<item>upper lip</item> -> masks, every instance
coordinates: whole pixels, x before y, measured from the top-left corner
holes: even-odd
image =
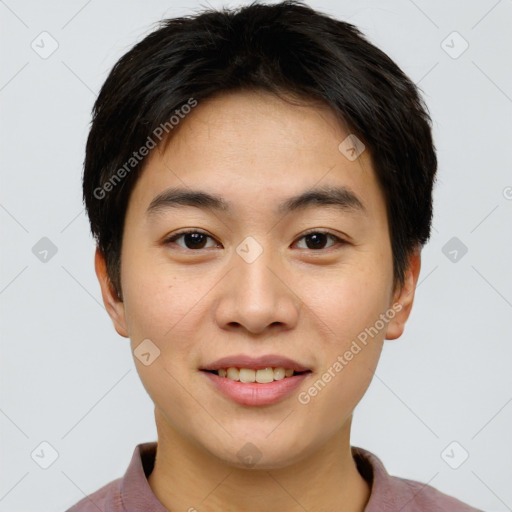
[[[242,354],[224,357],[219,359],[214,362],[200,368],[200,370],[212,370],[225,369],[231,367],[252,369],[256,370],[268,367],[282,367],[286,369],[293,369],[294,371],[301,372],[310,370],[310,369],[287,357],[274,354],[269,354],[258,357]]]

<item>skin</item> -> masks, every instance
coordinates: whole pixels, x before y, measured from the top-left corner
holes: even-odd
[[[384,198],[376,179],[368,149],[352,162],[337,149],[348,134],[327,107],[291,105],[268,93],[244,91],[224,94],[202,101],[181,123],[165,149],[153,150],[133,191],[126,215],[121,258],[122,303],[114,295],[100,251],[96,252],[95,263],[104,303],[119,335],[130,338],[132,351],[146,338],[160,349],[160,355],[148,366],[133,358],[143,384],[155,405],[158,445],[155,468],[147,480],[156,496],[168,510],[301,512],[330,511],[361,512],[365,507],[371,490],[357,470],[350,448],[351,415],[370,384],[385,340],[400,337],[411,310],[420,267],[420,249],[411,254],[404,287],[394,288],[392,256]],[[275,352],[289,357],[313,370],[296,392],[274,405],[253,407],[237,404],[215,390],[199,367],[224,356],[239,353],[258,355]],[[275,215],[274,208],[280,201],[321,184],[349,186],[365,206],[366,213],[316,206],[286,215]],[[152,199],[169,187],[178,185],[219,194],[234,205],[232,216],[188,206],[165,210],[150,219],[145,212]],[[298,402],[298,394],[308,389],[349,348],[358,335],[396,304],[402,308],[306,406]],[[264,250],[250,265],[235,250],[248,235],[254,237]],[[198,250],[187,236],[166,244],[163,240],[184,228],[196,228],[210,236]],[[258,464],[248,469],[236,454],[249,441],[262,453]],[[318,249],[303,234],[313,228],[330,232],[346,241],[341,244],[327,237]]]

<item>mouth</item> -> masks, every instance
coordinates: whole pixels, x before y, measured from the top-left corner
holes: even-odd
[[[283,355],[275,354],[268,354],[257,356],[246,354],[238,354],[224,357],[223,357],[214,362],[202,366],[199,369],[233,381],[267,383],[288,378],[306,373],[311,373],[312,371],[309,367]]]
[[[219,368],[201,369],[201,373],[206,376],[206,382],[222,395],[232,401],[244,406],[269,406],[292,397],[296,389],[302,385],[312,372],[311,370],[295,370],[290,368],[269,366],[262,368],[239,368],[230,366],[226,368]]]
[[[298,371],[290,368],[278,367],[269,367],[259,368],[261,369],[231,367],[215,369],[202,369],[202,371],[216,375],[219,377],[228,379],[233,381],[245,383],[255,383],[264,384],[289,378],[295,376],[311,373],[311,370]]]

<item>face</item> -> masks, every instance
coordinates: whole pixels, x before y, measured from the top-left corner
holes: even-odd
[[[348,431],[353,410],[366,391],[376,367],[384,340],[400,336],[411,307],[419,266],[419,254],[412,257],[404,288],[393,288],[393,264],[385,202],[374,173],[368,150],[351,160],[338,147],[348,134],[327,108],[316,106],[294,106],[266,93],[235,92],[202,101],[183,121],[165,149],[153,150],[132,193],[126,215],[121,258],[122,303],[116,300],[109,287],[102,256],[97,252],[96,267],[106,305],[118,333],[131,339],[131,349],[146,356],[134,358],[139,375],[155,406],[159,435],[183,439],[225,463],[241,467],[240,451],[250,441],[262,456],[261,467],[278,469],[313,454],[328,441]],[[294,388],[268,403],[247,405],[228,396],[214,384],[215,377],[201,369],[222,357],[241,354],[255,357],[270,354],[288,357],[311,371],[298,378]],[[226,208],[207,208],[207,203],[174,202],[164,194],[173,188],[204,192],[224,201]],[[341,192],[329,199],[319,195],[290,205],[290,198],[321,189]]]

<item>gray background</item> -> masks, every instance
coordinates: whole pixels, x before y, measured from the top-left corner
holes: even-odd
[[[243,2],[85,1],[47,2],[0,0],[0,125],[2,185],[0,195],[2,239],[0,290],[2,313],[0,440],[0,510],[62,512],[77,501],[125,472],[136,443],[156,440],[152,404],[138,378],[127,340],[117,335],[104,308],[93,266],[94,247],[81,201],[81,173],[91,108],[99,88],[116,60],[151,30],[158,19],[189,13],[204,6],[239,5]],[[512,133],[512,1],[342,1],[312,0],[309,5],[356,24],[374,43],[388,53],[423,90],[432,115],[439,160],[439,177],[435,192],[435,219],[432,239],[423,252],[423,263],[413,312],[402,338],[386,343],[374,380],[354,415],[352,444],[371,450],[381,458],[390,473],[426,483],[486,511],[512,511],[512,393],[511,360],[512,276],[509,270],[512,257],[512,183],[510,146]],[[46,236],[58,250],[43,257],[46,242]],[[59,456],[46,470],[39,466],[52,462],[52,450],[41,442],[49,443]]]

